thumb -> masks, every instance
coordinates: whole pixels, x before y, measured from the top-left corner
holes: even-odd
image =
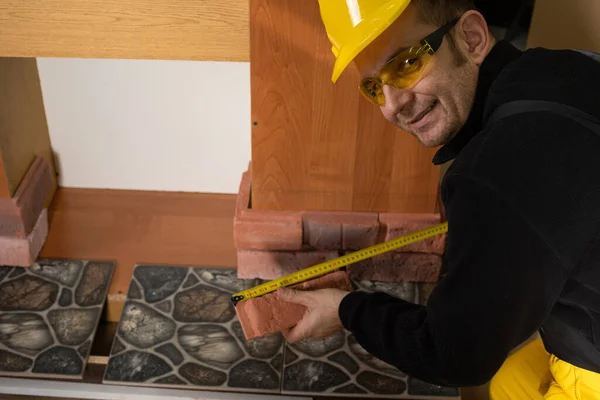
[[[277,294],[278,298],[282,300],[287,302],[299,304],[308,307],[312,304],[312,299],[309,293],[297,290],[286,288],[281,288],[277,290]]]
[[[307,319],[303,317],[297,324],[297,325],[283,333],[285,338],[288,343],[293,344],[305,338],[310,336],[311,329],[311,325]]]

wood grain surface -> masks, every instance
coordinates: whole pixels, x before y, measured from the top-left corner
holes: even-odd
[[[3,199],[11,198],[13,193],[10,183],[9,185],[9,180],[4,167],[4,163],[0,154],[0,198],[5,198]]]
[[[50,229],[48,238],[39,257],[106,260],[115,261],[116,265],[109,291],[108,321],[117,321],[120,316],[120,310],[129,286],[134,266],[139,263],[193,266],[235,267],[237,259],[233,241],[233,218],[235,210],[236,195],[203,194],[60,188],[56,194],[49,213]]]
[[[43,57],[70,57],[93,58],[202,60],[225,61],[249,61],[248,24],[248,0],[42,0],[36,1],[0,0],[0,56]]]
[[[385,212],[434,212],[440,170],[430,163],[435,150],[422,148],[416,139],[392,126],[382,117],[379,109],[364,100],[357,90],[358,74],[352,65],[335,86],[330,79],[334,60],[331,51],[331,46],[321,22],[317,3],[300,0],[274,1],[250,0],[250,25],[252,113],[252,153],[253,171],[252,204],[255,209],[374,211]]]
[[[50,164],[53,182],[53,190],[47,201],[48,205],[57,186],[54,163],[36,60],[32,58],[0,58],[0,197],[8,198],[13,196],[23,178],[37,155],[44,157]]]

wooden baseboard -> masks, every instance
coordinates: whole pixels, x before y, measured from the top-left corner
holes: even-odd
[[[111,260],[117,263],[109,290],[105,317],[106,321],[118,321],[129,285],[134,266],[141,263],[191,266],[236,267],[236,254],[233,242],[233,223],[236,195],[222,194],[190,193],[60,188],[57,192],[49,211],[50,229],[48,238],[40,254],[41,258],[54,258]]]

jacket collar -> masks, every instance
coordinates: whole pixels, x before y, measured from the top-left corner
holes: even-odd
[[[508,41],[498,41],[492,49],[482,64],[480,69],[474,101],[470,114],[463,128],[446,144],[437,151],[433,159],[433,164],[438,165],[443,164],[457,157],[459,153],[476,134],[483,129],[482,122],[485,105],[489,90],[492,84],[504,68],[511,62],[518,58],[523,53]]]

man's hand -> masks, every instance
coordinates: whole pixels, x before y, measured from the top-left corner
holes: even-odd
[[[306,312],[303,317],[296,326],[287,331],[282,332],[284,336],[289,343],[294,343],[305,338],[322,338],[330,336],[344,327],[339,319],[338,312],[339,305],[342,300],[349,292],[344,291],[337,289],[326,289],[311,291],[300,291],[287,288],[281,288],[276,293],[281,300],[302,305],[307,308]]]

